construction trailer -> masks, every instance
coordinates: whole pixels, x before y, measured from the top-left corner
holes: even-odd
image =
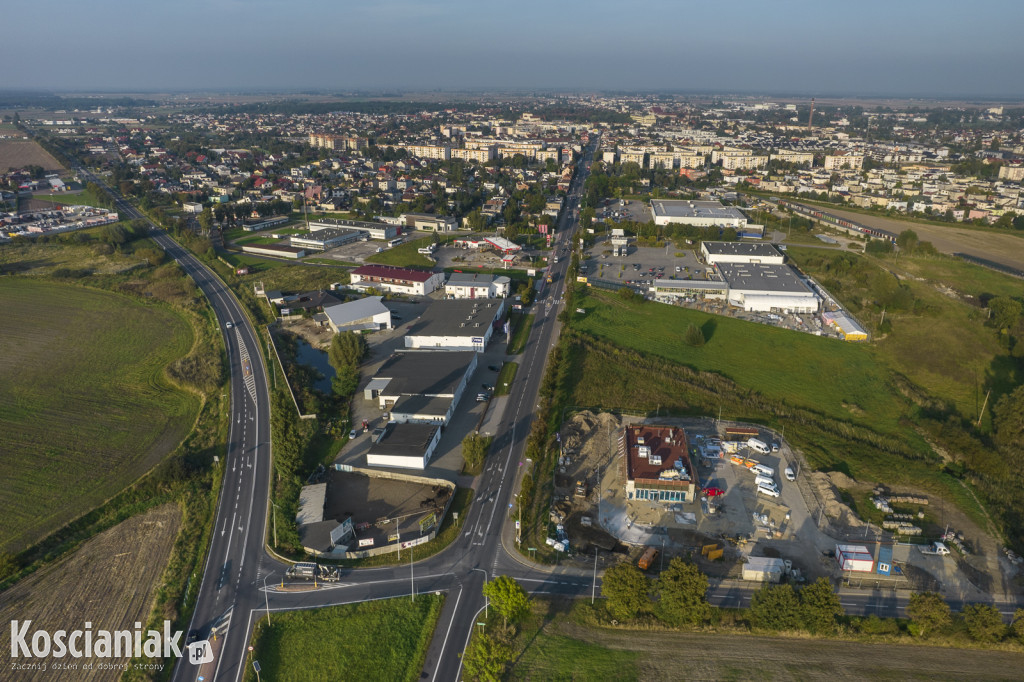
[[[862,572],[872,572],[874,567],[874,557],[867,547],[856,545],[836,545],[835,555],[841,571]]]
[[[783,577],[788,571],[785,560],[779,558],[761,557],[748,557],[747,562],[743,564],[742,571],[742,579],[748,581],[772,583],[779,583]]]
[[[638,565],[641,570],[648,570],[659,554],[659,549],[652,547],[647,547],[645,551],[639,560]]]

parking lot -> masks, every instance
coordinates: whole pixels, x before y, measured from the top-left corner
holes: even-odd
[[[649,205],[642,201],[606,199],[598,208],[595,216],[596,220],[612,224],[623,221],[630,221],[644,223],[652,220],[652,214]]]
[[[638,285],[646,290],[655,279],[693,279],[702,278],[705,266],[698,261],[692,249],[681,250],[672,244],[662,248],[630,246],[626,256],[613,256],[610,242],[600,241],[585,252],[586,260],[581,264],[581,273],[594,278]],[[584,273],[582,266],[587,267]]]

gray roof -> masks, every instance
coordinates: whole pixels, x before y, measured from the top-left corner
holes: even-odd
[[[499,299],[463,299],[436,301],[425,309],[421,317],[408,332],[408,336],[436,336],[473,337],[485,335],[503,307],[503,301]]]
[[[433,424],[405,423],[390,423],[387,427],[385,433],[378,442],[371,445],[368,454],[373,455],[396,456],[421,456],[426,452],[435,433],[440,427]]]
[[[711,255],[739,255],[760,258],[774,257],[781,258],[782,254],[772,243],[733,242],[711,241],[704,241],[701,246]]]
[[[510,278],[505,276],[479,273],[452,273],[449,277],[446,286],[477,286],[495,283],[501,283],[510,282]]]
[[[425,395],[403,395],[397,399],[391,409],[392,415],[417,415],[433,417],[440,419],[446,416],[453,400],[452,396],[436,397]]]
[[[325,482],[302,487],[300,491],[299,508],[296,519],[299,526],[322,522],[324,518],[324,509],[327,485]]]
[[[725,220],[746,219],[745,215],[737,208],[730,206],[723,206],[719,201],[656,200],[652,200],[651,205],[655,216],[663,216],[683,218],[701,218]]]
[[[477,355],[472,351],[409,351],[394,353],[375,373],[373,380],[389,379],[386,388],[379,389],[385,395],[406,395],[453,396],[456,388],[465,375],[470,364]]]
[[[384,313],[390,314],[389,310],[382,302],[382,296],[371,296],[324,308],[324,312],[335,326],[340,327]]]
[[[812,293],[808,286],[801,281],[794,270],[788,265],[755,264],[737,263],[724,263],[717,266],[725,281],[731,290],[739,290],[807,294]]]

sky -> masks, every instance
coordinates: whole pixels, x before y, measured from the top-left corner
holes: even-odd
[[[531,89],[702,92],[917,97],[980,97],[1024,99],[1024,3],[1019,0],[858,0],[850,3],[831,0],[520,0],[511,3],[486,0],[177,0],[168,3],[144,0],[39,0],[8,4],[2,14],[0,89],[145,91],[321,89],[328,92],[359,90],[476,90]]]

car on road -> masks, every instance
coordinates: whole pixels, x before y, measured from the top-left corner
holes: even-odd
[[[393,312],[391,312],[391,319],[397,321],[401,321],[402,317],[398,314]]]
[[[712,498],[724,495],[724,490],[720,488],[714,487],[708,487],[703,490],[703,494],[710,498]]]
[[[484,383],[483,382],[482,387],[485,391],[493,391],[494,387],[491,385]]]
[[[499,372],[500,370],[499,366],[494,365],[490,365],[489,364],[488,369],[493,372]]]
[[[796,477],[795,472],[792,467],[785,467],[784,474],[787,480],[794,481]]]
[[[230,321],[228,321],[225,326],[226,326],[227,329],[232,329],[233,327],[233,323]]]
[[[484,402],[488,400],[490,396],[486,393],[479,393],[481,394],[477,394],[476,399],[477,402]]]
[[[357,430],[354,429],[349,432],[349,439],[351,440],[357,438],[359,434]]]

